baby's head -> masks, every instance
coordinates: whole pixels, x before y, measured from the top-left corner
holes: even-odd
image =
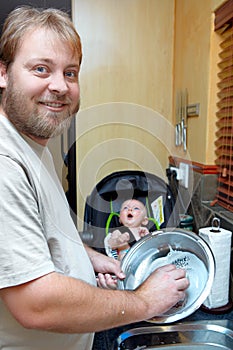
[[[121,207],[119,220],[121,224],[127,227],[138,227],[147,225],[148,221],[147,215],[147,211],[145,206],[141,201],[134,199],[131,199],[124,201]]]

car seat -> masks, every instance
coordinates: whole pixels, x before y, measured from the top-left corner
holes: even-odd
[[[104,239],[109,230],[120,226],[119,219],[119,213],[121,205],[124,200],[134,198],[143,201],[147,209],[149,221],[149,231],[153,231],[167,227],[177,227],[179,223],[179,216],[176,209],[174,196],[169,185],[164,180],[153,174],[137,170],[125,170],[123,171],[115,172],[102,179],[95,187],[87,198],[85,205],[84,216],[83,237],[91,237],[88,244],[99,251],[104,252]]]

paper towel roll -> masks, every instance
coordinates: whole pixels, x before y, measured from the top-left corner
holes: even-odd
[[[208,297],[203,304],[206,307],[210,309],[214,308],[218,308],[227,305],[229,301],[230,272],[231,241],[232,232],[221,228],[218,230],[213,230],[213,227],[208,227],[204,228],[199,228],[199,236],[205,240],[211,249],[213,253],[215,261],[215,268],[216,268],[214,280],[210,293]]]

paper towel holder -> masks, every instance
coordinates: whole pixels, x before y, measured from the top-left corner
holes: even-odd
[[[229,300],[227,304],[223,306],[216,308],[207,308],[203,303],[201,306],[201,310],[202,310],[207,313],[212,314],[222,314],[230,312],[233,308],[233,302],[231,298],[231,296],[229,293]],[[220,225],[220,219],[216,217],[215,216],[212,220],[212,227],[210,231],[210,232],[217,233],[221,232]]]
[[[220,219],[216,217],[215,216],[212,220],[212,229],[209,231],[214,232],[218,233],[216,232],[221,232],[220,227]]]

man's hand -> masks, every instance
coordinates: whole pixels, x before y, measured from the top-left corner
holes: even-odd
[[[117,283],[117,279],[121,279],[121,280],[125,278],[125,274],[122,272],[121,268],[120,261],[114,259],[107,256],[103,254],[101,254],[86,246],[86,249],[94,268],[95,272],[98,273],[97,282],[98,286],[102,288],[115,289],[116,289]]]
[[[174,265],[171,264],[164,266],[157,269],[151,274],[143,284],[136,289],[138,295],[142,297],[144,301],[146,301],[148,305],[149,318],[162,314],[168,310],[178,302],[185,299],[185,290],[189,287],[189,282],[186,276],[186,271],[183,269],[179,269]]]

